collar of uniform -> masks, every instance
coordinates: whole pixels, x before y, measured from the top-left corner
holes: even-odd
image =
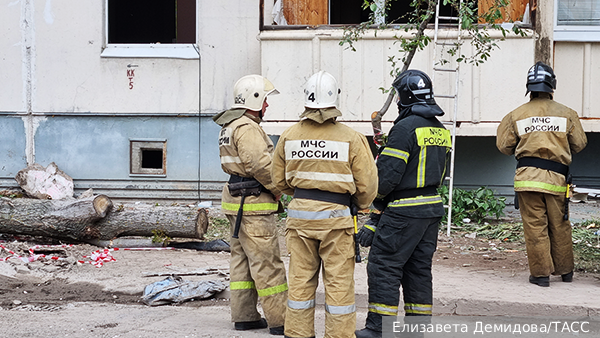
[[[553,99],[553,95],[551,93],[543,92],[536,92],[537,95],[534,96],[530,94],[531,95],[530,100],[541,99],[548,99],[552,100]]]
[[[332,107],[330,108],[314,109],[310,108],[306,108],[304,112],[299,117],[309,119],[321,124],[330,119],[335,118],[343,114],[337,109]]]
[[[232,109],[226,110],[217,114],[217,115],[213,116],[213,121],[221,126],[223,126],[239,118],[244,115],[246,110],[245,108],[238,108],[236,109]]]
[[[253,121],[257,123],[258,124],[260,124],[262,121],[262,119],[247,112],[245,112],[244,115],[245,116],[249,118]]]

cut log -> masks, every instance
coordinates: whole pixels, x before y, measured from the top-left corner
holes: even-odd
[[[185,206],[158,206],[139,204],[115,207],[110,199],[105,194],[77,199],[45,200],[18,198],[14,199],[0,197],[0,233],[50,237],[67,240],[86,241],[93,239],[108,240],[122,236],[157,236],[202,239],[208,227],[208,219],[205,209],[192,208]]]
[[[110,239],[122,236],[164,236],[172,238],[191,238],[202,239],[208,228],[208,217],[205,209],[185,206],[165,206],[146,204],[128,204],[113,207],[113,211],[109,213],[106,217],[97,222],[96,227],[103,231],[94,238],[103,239]]]

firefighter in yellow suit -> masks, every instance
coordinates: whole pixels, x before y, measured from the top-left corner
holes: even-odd
[[[330,74],[322,71],[313,75],[307,82],[304,93],[305,109],[300,121],[283,132],[278,142],[273,159],[272,176],[278,190],[293,197],[287,209],[286,232],[286,245],[290,254],[289,273],[289,287],[285,327],[285,337],[314,337],[315,295],[321,268],[325,292],[325,338],[353,338],[356,324],[354,286],[354,266],[355,262],[354,225],[351,213],[351,204],[360,209],[368,208],[375,197],[378,179],[376,166],[366,138],[361,134],[336,120],[342,114],[337,108],[339,90],[336,79]]]
[[[504,117],[497,131],[497,148],[506,155],[514,154],[518,162],[514,180],[514,189],[517,194],[515,203],[520,208],[523,224],[530,273],[529,282],[548,288],[550,274],[561,275],[563,282],[572,282],[574,264],[571,227],[568,217],[568,199],[570,180],[569,166],[572,160],[572,155],[584,149],[587,144],[587,139],[576,112],[552,99],[552,94],[556,86],[556,79],[552,67],[538,61],[528,72],[527,91],[531,93],[529,102],[519,107]]]
[[[285,315],[288,285],[287,287],[285,267],[281,259],[279,244],[276,234],[275,218],[281,193],[272,182],[271,175],[272,156],[274,149],[274,144],[259,125],[268,106],[266,99],[267,95],[279,93],[270,81],[260,75],[247,75],[238,80],[234,87],[234,104],[231,109],[217,115],[212,119],[222,127],[219,136],[219,144],[221,167],[231,177],[222,192],[222,209],[231,224],[231,233],[230,288],[231,294],[230,303],[232,319],[236,330],[260,329],[268,326],[271,334],[282,335]],[[256,183],[260,190],[258,194],[245,197],[242,204],[242,196],[232,196],[231,186],[241,182]],[[233,238],[234,228],[241,207],[242,213],[238,238]],[[259,296],[266,321],[257,310],[257,302]]]

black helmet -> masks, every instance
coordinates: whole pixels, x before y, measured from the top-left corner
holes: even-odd
[[[527,93],[532,92],[542,92],[553,93],[556,86],[556,77],[551,67],[539,61],[529,69],[527,77],[527,81],[526,85],[527,89]]]
[[[429,77],[424,72],[417,70],[408,70],[401,73],[394,81],[392,85],[396,91],[399,98],[399,105],[402,107],[407,107],[421,103],[421,104],[436,105],[432,88],[432,83]]]

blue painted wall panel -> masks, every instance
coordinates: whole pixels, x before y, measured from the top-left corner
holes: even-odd
[[[60,168],[72,177],[78,179],[130,179],[130,139],[167,139],[167,178],[158,178],[158,180],[198,180],[200,165],[203,180],[224,180],[220,169],[217,139],[219,128],[210,118],[202,118],[202,130],[199,130],[199,117],[111,117],[101,116],[83,117],[60,116],[48,118],[40,124],[36,134],[36,161],[44,166],[54,161]],[[202,138],[202,155],[199,156],[200,134]]]
[[[18,171],[19,171],[27,166],[26,149],[26,136],[24,123],[21,117],[6,115],[4,116],[0,116],[0,178],[14,178]]]

